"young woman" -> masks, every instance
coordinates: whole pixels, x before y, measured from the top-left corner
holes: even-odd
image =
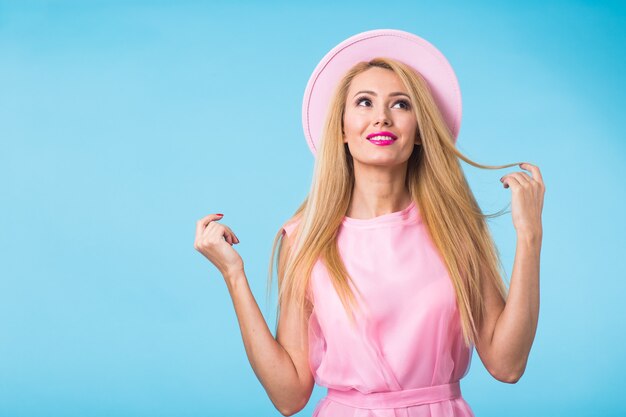
[[[464,176],[458,158],[479,168],[496,169],[517,165],[488,166],[475,163],[460,153],[455,145],[462,111],[457,79],[446,59],[433,45],[411,33],[394,30],[377,30],[360,33],[340,43],[324,57],[310,78],[304,97],[303,120],[308,143],[316,158],[312,185],[307,198],[277,234],[272,251],[268,290],[271,286],[273,260],[279,239],[278,279],[280,312],[274,339],[249,289],[242,259],[231,246],[240,241],[217,213],[198,220],[195,247],[222,272],[233,301],[249,361],[272,402],[283,415],[295,414],[307,404],[315,382],[328,388],[328,394],[316,406],[314,417],[375,416],[474,416],[461,394],[459,382],[468,371],[474,346],[489,373],[502,382],[515,383],[524,372],[537,326],[539,306],[539,262],[542,234],[541,216],[545,187],[538,167],[525,162],[518,165],[527,172],[513,172],[501,178],[504,187],[512,190],[512,216],[518,240],[509,290],[502,279],[504,270],[486,222]]]

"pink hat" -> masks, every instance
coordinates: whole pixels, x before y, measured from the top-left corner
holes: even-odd
[[[331,96],[339,81],[354,64],[380,56],[393,58],[411,66],[421,74],[427,81],[431,92],[451,132],[455,143],[459,132],[462,112],[461,96],[458,81],[452,68],[442,53],[430,43],[414,34],[400,30],[388,29],[379,29],[359,33],[343,41],[328,52],[318,64],[309,79],[304,95],[302,117],[303,126],[308,145],[315,156],[320,140]]]

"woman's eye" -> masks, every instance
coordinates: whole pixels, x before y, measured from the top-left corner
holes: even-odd
[[[401,103],[404,104],[406,109],[409,109],[410,107],[410,103],[408,101],[404,100],[399,100],[399,101],[395,103],[397,104]]]
[[[360,106],[360,103],[364,101],[369,101],[367,102],[371,101],[367,98],[363,97],[359,98],[358,98],[356,102],[358,107],[359,104]]]
[[[401,103],[404,104],[405,107],[403,108],[408,109],[410,108],[410,104],[408,101],[404,100],[398,100],[394,105],[394,106]],[[365,97],[361,97],[356,100],[357,107],[358,106],[363,102],[369,102],[371,103],[370,99],[369,99]]]

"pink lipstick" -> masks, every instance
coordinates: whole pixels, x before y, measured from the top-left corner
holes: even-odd
[[[381,131],[373,133],[367,135],[366,138],[372,143],[379,146],[386,146],[392,144],[397,138],[397,136],[391,132],[385,131]]]
[[[387,146],[393,144],[394,140],[390,139],[386,140],[381,140],[369,139],[370,142],[376,145],[381,146]]]

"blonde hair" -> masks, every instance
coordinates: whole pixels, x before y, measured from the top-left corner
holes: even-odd
[[[476,343],[479,328],[483,321],[485,305],[480,282],[486,279],[496,286],[503,300],[507,297],[507,288],[502,278],[504,271],[498,252],[485,220],[504,214],[503,209],[492,215],[483,214],[468,184],[457,158],[482,169],[498,169],[515,166],[519,163],[498,166],[482,165],[471,160],[457,150],[451,133],[440,112],[423,77],[410,66],[392,59],[379,57],[366,62],[359,62],[348,71],[339,83],[331,100],[314,166],[314,172],[309,193],[289,221],[301,220],[295,231],[283,276],[279,276],[277,318],[282,299],[293,300],[303,313],[308,302],[307,291],[312,269],[318,258],[323,261],[335,289],[352,323],[355,319],[353,309],[357,304],[348,282],[350,278],[340,257],[337,245],[336,235],[348,208],[355,180],[351,156],[342,138],[344,109],[348,90],[355,76],[373,67],[388,69],[397,74],[408,91],[418,123],[418,130],[421,146],[416,146],[408,161],[406,184],[412,199],[418,206],[423,221],[449,272],[455,291],[466,347]],[[282,227],[274,239],[270,261],[267,294],[271,292],[272,270],[277,245],[282,233]]]

